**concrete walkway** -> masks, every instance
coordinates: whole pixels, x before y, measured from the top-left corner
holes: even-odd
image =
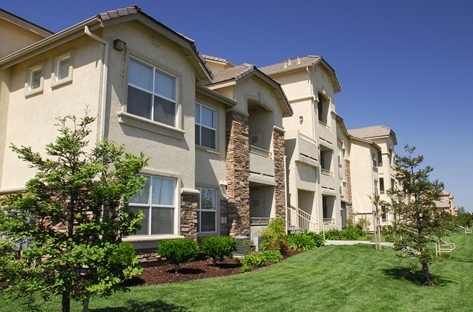
[[[326,240],[325,243],[325,245],[346,245],[365,244],[374,245],[377,243],[370,241],[361,241],[355,240],[351,241],[341,240]],[[386,247],[393,247],[393,243],[389,242],[381,242],[381,246]]]

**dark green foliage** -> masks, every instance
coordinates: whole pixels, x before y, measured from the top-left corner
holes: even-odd
[[[31,267],[25,272],[26,264],[18,265],[23,274],[4,291],[13,296],[23,296],[38,292],[42,295],[61,295],[63,311],[70,311],[70,299],[87,301],[93,293],[103,296],[110,295],[113,291],[123,289],[120,282],[140,272],[136,256],[129,248],[121,244],[122,237],[136,232],[142,216],[128,212],[128,199],[143,187],[143,179],[137,175],[147,162],[143,155],[137,156],[123,152],[125,147],[118,147],[104,140],[89,150],[87,138],[91,132],[88,126],[96,119],[87,115],[78,121],[73,115],[58,119],[59,135],[55,142],[46,145],[46,153],[49,158],[43,158],[42,154],[35,152],[29,147],[11,145],[12,150],[18,154],[19,158],[29,163],[37,172],[34,178],[27,182],[25,192],[7,196],[0,202],[0,232],[5,231],[10,238],[19,239],[28,238],[35,245],[23,253],[22,261]],[[116,252],[120,254],[120,261],[114,262]],[[122,253],[125,248],[128,252]]]
[[[211,236],[203,239],[200,247],[203,254],[207,257],[213,259],[213,265],[215,266],[217,261],[222,261],[226,255],[228,257],[233,257],[233,253],[237,248],[237,242],[234,237],[224,236]]]
[[[262,252],[256,252],[245,256],[239,260],[241,267],[241,272],[246,272],[251,271],[255,267],[259,267],[263,266],[267,264],[271,264],[279,262],[282,260],[282,254],[277,250],[266,250]]]
[[[277,218],[270,221],[266,229],[261,232],[260,236],[261,242],[260,244],[263,250],[277,250],[283,253],[287,251],[288,247],[287,237],[286,232],[286,227],[285,220],[281,218]]]
[[[394,249],[398,251],[400,256],[405,257],[413,257],[413,259],[417,259],[421,266],[424,285],[433,285],[429,270],[429,264],[437,260],[435,253],[432,249],[431,242],[440,239],[445,233],[449,223],[442,208],[438,207],[436,203],[440,198],[441,193],[443,190],[443,184],[437,181],[430,181],[429,176],[434,168],[427,166],[423,168],[420,167],[423,160],[423,156],[412,156],[416,148],[405,145],[405,150],[408,156],[396,156],[395,162],[396,178],[400,189],[392,189],[388,191],[392,202],[382,204],[398,217],[392,225],[392,234],[394,238]]]
[[[324,243],[325,243],[323,234],[321,233],[309,232],[307,231],[304,233],[310,236],[311,236],[315,243],[316,248],[317,247],[320,247],[324,245]]]
[[[174,265],[174,269],[176,274],[177,274],[181,263],[189,262],[195,259],[199,252],[199,247],[197,243],[193,239],[187,238],[180,238],[176,239],[164,240],[159,242],[158,250],[158,254],[162,257],[166,258],[167,262]]]
[[[328,240],[365,240],[367,237],[367,233],[362,230],[359,226],[354,226],[350,224],[348,224],[345,228],[341,230],[335,229],[329,229],[331,230],[325,232],[325,238]]]
[[[304,233],[296,233],[290,234],[287,236],[288,244],[289,249],[294,250],[299,250],[304,251],[316,248],[316,243],[313,236],[308,234],[307,232],[302,232]]]

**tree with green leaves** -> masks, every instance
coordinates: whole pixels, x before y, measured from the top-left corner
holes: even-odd
[[[24,264],[18,267],[24,272],[19,277],[13,268],[10,273],[16,278],[7,285],[4,291],[11,299],[27,295],[32,292],[38,292],[47,300],[50,295],[62,295],[62,311],[70,311],[71,299],[84,301],[84,311],[88,310],[88,301],[91,295],[107,296],[118,290],[123,290],[122,282],[141,272],[135,252],[131,244],[122,242],[123,237],[137,232],[143,215],[128,211],[128,199],[141,189],[145,180],[138,174],[148,161],[142,153],[138,156],[125,152],[123,146],[118,147],[104,139],[89,149],[87,137],[92,131],[87,127],[96,120],[86,112],[85,117],[78,119],[73,115],[58,119],[58,128],[59,134],[54,143],[46,145],[47,158],[27,147],[11,145],[12,150],[17,153],[19,158],[29,163],[36,171],[36,176],[26,183],[26,191],[4,197],[0,205],[0,233],[6,233],[7,238],[28,240],[31,247],[23,252],[21,259],[3,259],[9,263],[16,260]]]
[[[398,184],[398,188],[389,190],[391,201],[382,203],[383,207],[393,212],[396,219],[393,223],[392,229],[395,238],[394,249],[400,252],[401,256],[413,257],[421,265],[423,285],[433,285],[429,269],[429,265],[436,260],[436,252],[429,246],[429,242],[436,241],[440,239],[445,233],[445,228],[443,222],[443,209],[438,207],[436,203],[440,198],[441,193],[444,188],[443,184],[437,181],[430,181],[429,176],[433,169],[431,166],[421,167],[424,158],[422,155],[414,156],[415,147],[405,145],[404,149],[408,156],[396,156],[394,167]]]

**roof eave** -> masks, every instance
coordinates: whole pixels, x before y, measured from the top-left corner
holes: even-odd
[[[48,37],[45,38],[26,47],[8,55],[0,59],[0,70],[10,67],[21,62],[26,59],[43,52],[54,47],[81,36],[84,35],[84,30],[87,25],[92,30],[94,30],[101,27],[101,21],[96,17],[91,18]]]

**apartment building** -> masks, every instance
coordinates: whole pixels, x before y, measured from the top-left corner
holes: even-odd
[[[292,226],[307,228],[303,223],[308,222],[310,229],[317,231],[332,228],[341,228],[342,224],[339,167],[337,160],[339,151],[335,103],[335,94],[341,91],[340,85],[333,69],[321,56],[310,55],[305,57],[299,57],[261,68],[261,70],[280,83],[294,111],[294,116],[283,119],[283,125],[286,132],[286,139],[288,203],[291,214],[295,216],[290,221]]]
[[[394,148],[397,143],[396,135],[393,130],[388,127],[381,125],[348,130],[352,142],[351,155],[351,178],[353,209],[354,221],[356,222],[362,219],[368,220],[370,225],[369,229],[374,230],[374,212],[376,208],[373,203],[373,199],[374,195],[379,195],[381,200],[390,201],[386,191],[390,188],[396,188],[395,172],[392,165],[395,157],[395,152]],[[391,214],[385,213],[380,213],[380,225],[387,225],[395,217]]]
[[[231,71],[212,71],[192,40],[169,28],[145,13],[137,5],[102,13],[54,34],[4,11],[0,14],[0,32],[2,39],[17,35],[19,43],[7,49],[2,45],[0,64],[0,131],[0,194],[22,191],[25,184],[35,173],[10,150],[9,144],[30,146],[36,151],[44,151],[44,146],[56,138],[55,117],[68,115],[83,116],[86,107],[97,120],[89,140],[91,147],[103,138],[125,147],[127,152],[137,153],[142,152],[149,158],[148,166],[141,171],[148,179],[144,189],[131,199],[130,208],[144,212],[141,231],[127,239],[139,250],[155,249],[157,240],[179,237],[199,238],[209,235],[250,235],[251,223],[265,223],[276,216],[285,217],[284,130],[281,118],[292,115],[292,110],[279,84],[253,66],[242,65]]]

